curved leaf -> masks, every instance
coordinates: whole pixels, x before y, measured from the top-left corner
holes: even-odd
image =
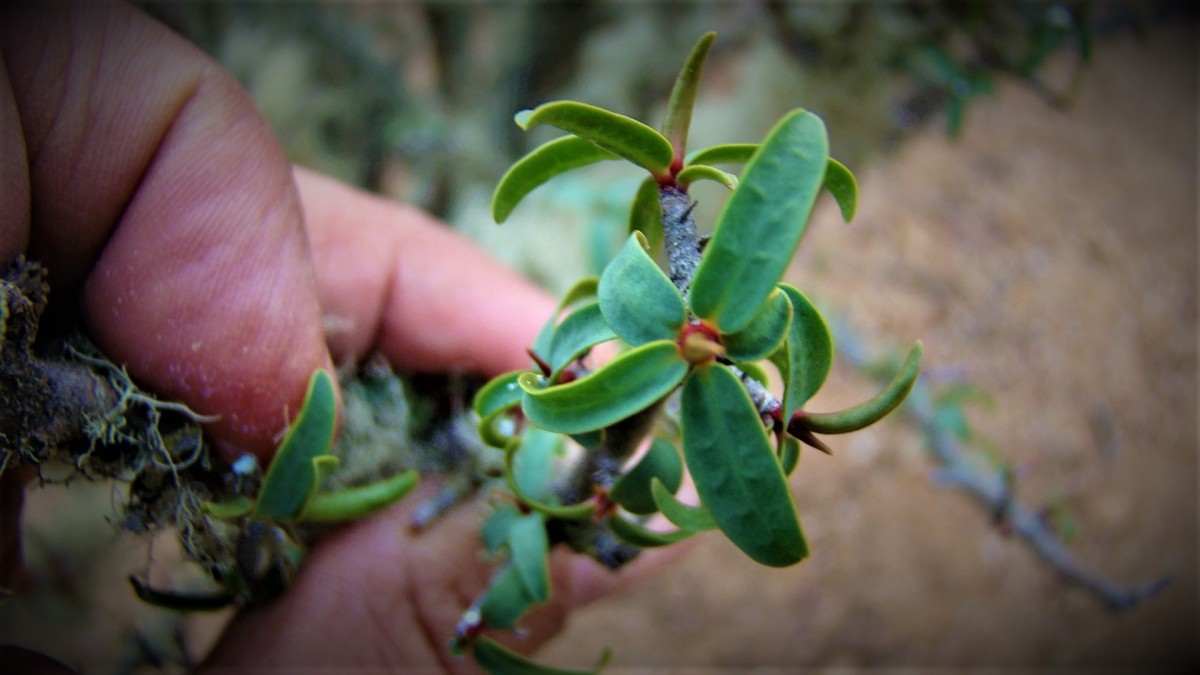
[[[726,536],[745,553],[761,564],[776,567],[791,565],[804,558],[808,551],[788,486],[758,413],[738,378],[726,367],[715,364],[698,367],[684,383],[681,401],[681,421],[685,459],[702,502]]]
[[[699,81],[707,54],[716,36],[715,32],[708,32],[698,40],[677,77],[670,96],[663,125],[663,134],[669,141],[681,159],[686,149],[686,143]]]
[[[648,251],[651,257],[656,257],[662,250],[664,237],[661,219],[661,207],[659,201],[659,188],[657,182],[652,178],[647,178],[640,185],[634,197],[631,207],[628,228],[630,234],[636,231],[642,232],[646,239],[649,247]]]
[[[830,157],[823,181],[823,185],[837,201],[843,218],[846,223],[852,221],[856,212],[858,194],[857,183],[853,174],[845,165]]]
[[[514,427],[511,418],[507,416],[509,408],[502,408],[494,411],[489,415],[481,420],[478,426],[478,431],[481,439],[489,446],[503,450],[518,439],[511,433]],[[500,422],[506,422],[509,428],[508,432],[496,427]]]
[[[709,180],[720,183],[731,190],[735,189],[739,183],[737,177],[714,167],[700,164],[694,164],[682,170],[676,177],[676,181],[685,191],[690,184],[697,180]]]
[[[614,534],[623,541],[631,545],[641,548],[655,548],[673,544],[693,536],[697,532],[688,530],[678,530],[666,533],[653,531],[629,520],[618,514],[614,514],[606,521]]]
[[[657,479],[652,479],[651,484],[652,496],[660,512],[673,524],[682,529],[697,531],[704,531],[717,529],[718,525],[706,508],[702,506],[693,506],[682,503]]]
[[[518,203],[530,192],[552,178],[565,172],[601,161],[620,159],[617,155],[605,150],[588,140],[577,136],[567,136],[550,141],[535,149],[512,165],[500,180],[493,194],[492,212],[495,222],[503,223]]]
[[[673,495],[682,483],[683,466],[675,447],[664,439],[655,439],[646,453],[638,463],[616,481],[609,493],[609,497],[630,513],[641,515],[652,514],[658,510],[651,492],[651,482],[656,480],[667,487]]]
[[[571,305],[578,302],[595,296],[597,292],[599,277],[588,277],[580,280],[573,285],[563,297],[554,313],[546,321],[536,338],[532,350],[540,357],[549,353],[550,345],[557,326],[559,314]],[[536,361],[533,368],[538,368]]]
[[[785,385],[783,420],[790,420],[793,413],[821,388],[831,369],[834,356],[832,336],[822,316],[811,302],[796,288],[788,284],[780,284],[778,288],[787,295],[793,307],[793,318],[783,345],[769,357],[778,369]]]
[[[255,508],[250,517],[261,519],[288,520],[297,516],[302,510],[316,486],[316,475],[312,460],[327,453],[332,443],[336,426],[337,400],[332,378],[326,370],[316,370],[311,378],[301,411],[287,432],[264,478]]]
[[[472,653],[478,665],[491,675],[598,675],[609,660],[611,653],[606,649],[597,665],[593,670],[586,671],[559,669],[535,663],[501,645],[487,636],[479,636],[473,642]]]
[[[595,505],[591,500],[572,505],[560,506],[545,503],[525,492],[517,479],[514,469],[514,458],[518,447],[518,443],[511,443],[505,452],[504,465],[504,474],[508,487],[525,506],[548,517],[566,520],[580,520],[590,517],[595,509]]]
[[[473,402],[473,409],[480,418],[486,418],[494,413],[518,405],[524,393],[517,384],[518,377],[523,373],[528,371],[518,370],[508,372],[493,378],[477,392]]]
[[[487,626],[498,629],[512,628],[516,622],[534,602],[514,565],[508,564],[494,577],[485,593],[480,609],[481,617]]]
[[[686,307],[682,297],[674,285],[647,253],[648,244],[639,231],[630,235],[621,251],[606,268],[601,276],[598,288],[599,306],[608,325],[625,341],[635,347],[652,341],[676,339],[686,319]]]
[[[714,146],[694,152],[687,159],[684,165],[689,166],[697,164],[715,164],[744,163],[748,162],[761,144],[724,144],[722,145]]]
[[[643,345],[624,353],[591,375],[567,384],[543,388],[535,374],[527,373],[520,378],[519,384],[526,391],[522,406],[527,418],[541,428],[560,433],[577,434],[609,426],[644,409],[673,391],[686,374],[688,366],[674,341],[664,340]]]
[[[774,289],[790,261],[803,233],[827,166],[828,146],[824,123],[816,116],[801,109],[790,113],[775,127],[745,169],[739,186],[726,203],[693,279],[690,296],[692,308],[698,317],[711,321],[724,333],[735,332],[747,324],[757,309]]]
[[[798,463],[801,451],[801,444],[799,440],[786,434],[783,434],[782,451],[780,458],[781,469],[785,475],[790,476],[796,467]]]
[[[316,494],[299,517],[304,520],[324,522],[335,522],[359,519],[382,510],[406,496],[419,483],[419,473],[415,470],[410,470],[377,482],[363,486]]]
[[[601,312],[599,302],[593,302],[579,308],[566,317],[557,327],[550,342],[548,360],[553,370],[551,378],[555,379],[562,368],[568,365],[585,352],[597,344],[617,338],[617,336],[609,326]]]
[[[765,358],[776,350],[786,337],[792,320],[793,310],[787,295],[777,289],[769,296],[745,327],[734,333],[721,336],[722,343],[725,347],[727,358],[734,361],[755,361]]]
[[[867,402],[843,411],[832,413],[810,413],[804,412],[800,413],[801,424],[806,428],[816,433],[831,434],[847,433],[861,429],[877,422],[901,403],[915,384],[920,372],[923,347],[922,341],[917,341],[899,372],[882,392]]]
[[[507,544],[509,528],[521,515],[515,506],[508,504],[503,504],[494,511],[485,521],[481,529],[481,536],[488,554],[493,555],[503,546]]]
[[[217,502],[204,502],[202,506],[203,513],[222,519],[231,520],[243,517],[249,514],[254,507],[254,501],[245,496],[239,495],[228,500]]]
[[[517,124],[524,130],[543,124],[554,126],[591,141],[601,148],[620,156],[646,169],[656,176],[667,176],[673,156],[673,150],[669,141],[651,127],[629,117],[586,104],[572,101],[555,101],[546,103],[531,111],[520,111],[514,118]]]
[[[172,610],[189,612],[204,611],[219,611],[235,603],[237,599],[235,594],[227,590],[217,591],[210,593],[197,594],[158,590],[143,584],[131,574],[128,578],[138,598],[147,604]]]
[[[509,527],[507,541],[513,566],[516,570],[530,597],[534,602],[543,603],[549,599],[550,591],[550,582],[547,561],[549,550],[549,543],[542,514],[534,512],[516,519]]]
[[[561,451],[562,443],[560,435],[532,427],[524,431],[521,446],[513,458],[513,475],[522,493],[538,499],[543,497],[553,472],[554,457]]]

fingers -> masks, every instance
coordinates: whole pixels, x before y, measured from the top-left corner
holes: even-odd
[[[314,277],[290,169],[270,130],[240,86],[205,55],[157,23],[123,4],[10,8],[0,19],[0,44],[19,121],[20,139],[0,135],[0,170],[5,178],[0,207],[6,254],[26,239],[30,256],[48,265],[52,287],[51,308],[63,312],[79,293],[79,310],[98,345],[147,389],[221,418],[208,429],[230,455],[249,450],[265,457],[273,448],[272,436],[285,424],[284,410],[297,411],[313,369],[330,366],[321,331]],[[8,184],[8,175],[26,165],[32,215],[21,222],[20,175]],[[0,95],[0,120],[12,111]]]
[[[555,308],[550,296],[484,253],[465,238],[417,209],[401,206],[350,188],[332,179],[298,168],[294,174],[306,214],[329,346],[338,362],[360,358],[378,348],[388,359],[406,369],[425,371],[464,370],[490,374],[529,366],[524,349],[532,344],[538,329]]]

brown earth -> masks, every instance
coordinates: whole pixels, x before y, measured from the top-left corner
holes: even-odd
[[[1129,36],[1104,41],[1074,107],[1054,112],[1027,87],[1009,82],[969,111],[964,135],[953,143],[934,127],[861,174],[860,212],[851,226],[841,224],[832,201],[821,205],[791,272],[791,280],[880,347],[925,342],[927,369],[957,367],[996,399],[993,410],[973,409],[970,422],[1017,468],[1016,496],[1035,508],[1061,494],[1080,527],[1071,550],[1087,566],[1123,584],[1143,584],[1170,572],[1175,582],[1158,596],[1127,613],[1113,614],[1088,592],[1066,584],[1021,541],[1001,534],[974,500],[929,480],[933,466],[913,428],[894,420],[852,436],[831,438],[834,458],[807,452],[791,482],[814,554],[799,566],[777,571],[756,566],[718,536],[704,536],[684,562],[629,596],[602,603],[573,616],[567,632],[539,654],[550,663],[583,665],[607,646],[615,647],[614,671],[695,672],[789,672],[802,667],[1157,667],[1197,662],[1197,30],[1178,26],[1141,41]],[[873,387],[843,362],[809,408],[834,409],[868,397]]]

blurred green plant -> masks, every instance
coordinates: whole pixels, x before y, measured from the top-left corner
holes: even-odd
[[[510,168],[494,191],[494,220],[502,223],[525,196],[556,175],[600,161],[624,159],[650,173],[633,200],[625,245],[597,278],[583,279],[568,293],[529,351],[535,369],[502,374],[480,390],[474,401],[482,439],[505,452],[504,474],[514,501],[502,504],[483,526],[488,550],[505,558],[491,585],[462,619],[453,646],[458,653],[471,648],[481,665],[493,672],[492,646],[479,635],[484,628],[511,629],[530,606],[548,600],[547,555],[555,537],[615,568],[643,549],[672,544],[704,530],[718,529],[755,562],[780,568],[806,558],[809,551],[786,479],[798,459],[800,442],[828,451],[815,434],[843,434],[874,424],[903,401],[920,372],[920,341],[892,381],[876,398],[838,413],[813,413],[800,408],[823,384],[833,361],[833,341],[820,313],[799,290],[781,282],[822,187],[833,195],[847,220],[853,217],[858,193],[852,173],[829,156],[825,126],[819,117],[802,109],[785,114],[761,144],[716,146],[687,155],[688,128],[704,60],[715,35],[709,32],[696,45],[677,78],[661,133],[634,119],[579,102],[553,101],[514,116],[521,129],[547,124],[571,133],[534,149]],[[698,238],[687,188],[694,180],[714,180],[733,191],[708,239]],[[548,487],[545,477],[556,453],[544,449],[569,437],[585,448],[581,468],[562,490]],[[623,470],[677,394],[676,433],[659,435],[633,469]],[[760,361],[773,362],[783,381],[782,401],[763,386]],[[693,507],[676,500],[685,464],[701,501]],[[590,350],[609,341],[620,345],[618,356],[593,370]],[[678,529],[663,533],[644,526],[646,518],[661,511]],[[717,164],[746,163],[739,177],[716,168]],[[603,535],[615,539],[617,547],[594,546]],[[667,273],[653,258],[665,253]],[[587,536],[571,538],[571,527]]]

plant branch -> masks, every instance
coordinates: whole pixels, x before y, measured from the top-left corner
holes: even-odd
[[[1011,475],[1002,469],[990,470],[973,460],[973,455],[949,432],[937,424],[933,400],[927,380],[923,375],[914,386],[902,408],[907,417],[916,424],[939,465],[936,475],[938,482],[959,487],[976,498],[1001,522],[1005,522],[1034,549],[1043,560],[1057,570],[1066,579],[1091,591],[1113,611],[1128,610],[1155,595],[1172,581],[1171,575],[1141,586],[1131,587],[1122,586],[1081,565],[1035,510],[1016,500],[1013,494]],[[832,321],[831,326],[835,334],[840,354],[856,367],[863,368],[872,361],[860,338],[840,321]]]

